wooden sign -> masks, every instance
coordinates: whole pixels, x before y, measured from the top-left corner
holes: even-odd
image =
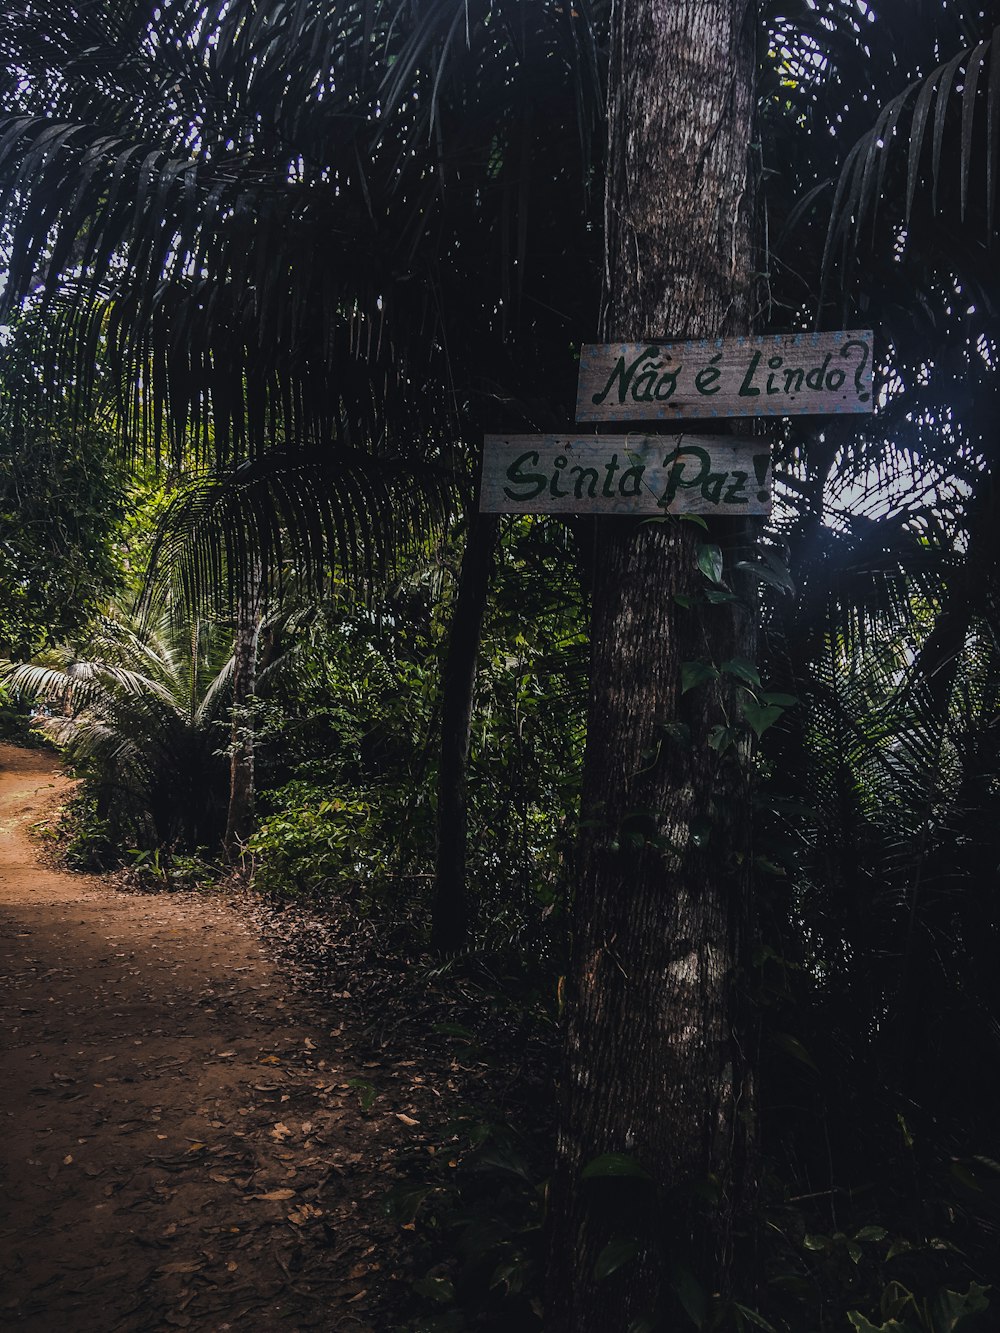
[[[594,436],[493,435],[485,436],[480,510],[492,513],[546,513],[639,514],[688,513],[727,515],[769,513],[771,508],[771,459],[767,441],[731,436],[640,435]]]
[[[872,332],[867,330],[687,341],[584,345],[581,352],[576,420],[581,421],[627,421],[752,416],[857,413],[873,412],[872,361]]]

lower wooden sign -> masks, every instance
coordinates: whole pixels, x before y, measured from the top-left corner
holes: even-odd
[[[485,436],[480,511],[494,513],[559,513],[636,514],[676,513],[765,515],[771,511],[771,455],[766,441],[746,437],[677,434],[669,435],[607,435],[601,436],[491,435]]]

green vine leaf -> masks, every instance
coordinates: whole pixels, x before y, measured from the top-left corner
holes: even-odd
[[[742,657],[735,657],[723,663],[721,667],[722,671],[733,676],[747,684],[760,688],[761,684],[759,672],[755,664]]]
[[[681,682],[682,694],[702,684],[711,683],[719,678],[719,673],[717,669],[706,662],[695,661],[681,663]]]
[[[783,715],[785,710],[781,707],[760,702],[750,696],[743,700],[742,707],[743,714],[759,740],[766,730],[780,719]]]
[[[594,1277],[599,1281],[609,1276],[633,1260],[639,1252],[638,1242],[633,1237],[616,1237],[611,1240],[600,1253],[595,1264]]]
[[[580,1177],[585,1180],[601,1178],[630,1178],[648,1181],[652,1179],[646,1170],[634,1157],[620,1153],[608,1153],[595,1158],[585,1166]]]
[[[700,543],[698,547],[698,566],[700,570],[710,582],[716,585],[722,585],[722,577],[724,565],[722,550],[716,545],[708,543]]]

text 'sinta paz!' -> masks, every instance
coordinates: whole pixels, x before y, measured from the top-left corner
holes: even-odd
[[[483,512],[630,514],[690,513],[728,515],[770,513],[771,503],[771,461],[768,443],[759,439],[730,436],[638,435],[592,436],[494,435],[485,437],[480,507]]]

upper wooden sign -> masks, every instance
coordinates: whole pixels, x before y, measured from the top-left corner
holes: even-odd
[[[820,333],[628,344],[584,345],[581,352],[577,408],[577,421],[629,421],[695,418],[873,412],[871,330]]]

